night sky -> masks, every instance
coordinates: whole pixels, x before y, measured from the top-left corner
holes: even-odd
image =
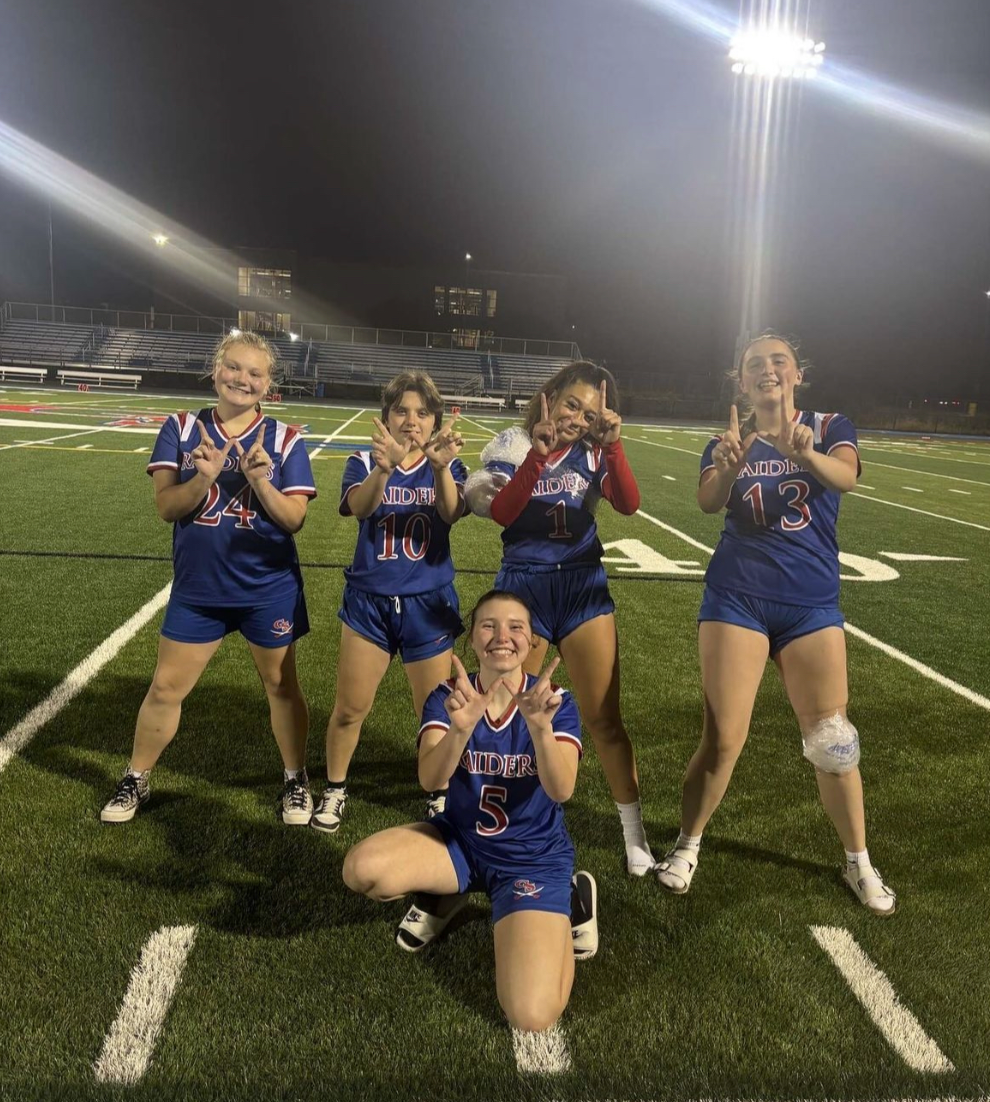
[[[735,83],[722,46],[632,0],[380,0],[228,4],[174,0],[167,5],[16,0],[4,9],[0,45],[0,118],[218,244],[286,247],[343,261],[448,265],[470,250],[478,267],[562,274],[570,281],[571,318],[583,351],[641,378],[702,372],[727,364],[738,327],[736,263],[728,246],[732,205],[731,120]],[[828,43],[828,59],[948,105],[982,114],[983,143],[957,144],[893,122],[807,86],[800,97],[773,208],[775,247],[766,322],[799,336],[829,385],[885,394],[921,387],[990,395],[990,8],[987,0],[812,0],[810,30]],[[0,178],[0,297],[48,301],[47,212],[43,201]],[[127,266],[126,257],[96,259],[101,243],[56,211],[59,300],[96,303],[114,290],[108,273]]]

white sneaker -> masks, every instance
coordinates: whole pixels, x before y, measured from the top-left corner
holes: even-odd
[[[324,791],[309,820],[309,825],[313,828],[328,833],[335,833],[340,826],[347,800],[347,794],[345,788],[328,787]]]
[[[864,865],[851,865],[847,863],[843,875],[843,879],[860,901],[865,906],[873,913],[881,917],[888,917],[896,911],[896,895],[883,881],[880,871],[874,866]]]
[[[138,810],[151,796],[147,775],[136,775],[129,772],[117,784],[114,795],[102,809],[100,815],[101,821],[105,823],[122,823],[132,821]]]
[[[699,858],[699,849],[674,846],[656,866],[657,880],[662,887],[673,894],[685,894],[689,889]]]
[[[597,953],[599,945],[597,910],[597,885],[593,876],[587,871],[578,871],[572,879],[571,931],[573,952],[576,960],[589,960]]]
[[[304,769],[299,776],[285,781],[277,811],[283,823],[287,825],[306,825],[310,823],[314,810],[314,802],[309,789],[308,778]]]
[[[426,902],[422,895],[414,896],[414,903],[400,923],[396,931],[395,940],[400,949],[413,953],[420,952],[445,930],[451,920],[468,902],[468,893],[460,893],[455,895],[440,897],[444,912],[443,916],[430,913],[415,901]],[[432,897],[435,901],[438,897]]]

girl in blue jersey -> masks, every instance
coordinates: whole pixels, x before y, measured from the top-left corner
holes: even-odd
[[[438,925],[445,926],[473,883],[491,898],[494,930],[497,997],[512,1027],[528,1031],[546,1030],[558,1019],[568,1001],[575,971],[571,927],[574,850],[564,825],[561,805],[574,791],[581,746],[580,719],[570,694],[549,682],[558,659],[539,677],[526,674],[522,665],[531,654],[532,632],[528,608],[514,595],[493,590],[480,599],[471,616],[470,642],[479,660],[480,673],[469,675],[455,656],[456,677],[439,685],[426,702],[419,737],[419,779],[427,791],[450,781],[445,810],[430,821],[388,829],[364,840],[348,851],[343,868],[344,882],[353,890],[383,902],[417,891],[453,898]],[[399,946],[415,952],[437,933],[428,916],[412,911],[396,936]],[[588,873],[580,874],[586,885],[594,885]]]
[[[529,403],[525,424],[500,433],[482,452],[483,469],[470,475],[466,487],[467,502],[474,513],[490,517],[503,527],[503,561],[495,586],[519,595],[533,611],[533,631],[542,639],[532,652],[529,671],[539,670],[549,642],[558,648],[576,692],[582,716],[590,732],[620,814],[629,872],[640,877],[654,865],[643,827],[635,755],[621,717],[618,641],[594,512],[602,496],[624,516],[637,512],[640,493],[623,451],[616,384],[608,370],[580,360],[561,369]]]
[[[345,465],[339,514],[356,518],[359,528],[353,563],[345,573],[345,585],[339,617],[342,621],[335,705],[327,728],[327,786],[310,822],[314,828],[331,834],[338,830],[347,801],[346,776],[361,730],[392,657],[399,652],[411,687],[417,717],[432,689],[450,674],[450,654],[462,629],[449,544],[450,528],[464,512],[462,487],[468,472],[457,457],[464,443],[452,420],[441,428],[443,401],[431,377],[418,371],[397,375],[383,390],[381,420],[376,418],[371,448],[351,456]],[[442,810],[444,795],[440,792],[430,794],[427,815]]]
[[[656,870],[660,884],[676,894],[688,891],[697,864],[702,832],[723,797],[749,729],[751,715],[768,656],[775,661],[801,729],[805,755],[814,766],[821,801],[846,850],[845,882],[874,915],[892,915],[896,898],[870,861],[867,849],[858,734],[846,715],[848,696],[843,619],[838,607],[839,569],[836,524],[840,495],[854,488],[860,469],[855,428],[843,415],[796,411],[793,395],[804,374],[793,344],[771,334],[752,341],[743,351],[737,369],[739,396],[753,407],[751,416],[741,429],[734,405],[727,432],[712,439],[704,451],[697,497],[703,512],[726,511],[725,527],[706,574],[706,587],[699,615],[699,647],[704,694],[704,720],[701,744],[688,765],[683,786],[680,837]]]
[[[309,712],[296,675],[294,643],[310,630],[293,534],[303,526],[309,500],[317,495],[304,440],[294,429],[262,413],[260,402],[272,385],[276,354],[266,340],[254,333],[233,331],[221,341],[214,355],[212,378],[217,397],[216,407],[170,415],[161,428],[147,469],[153,478],[158,516],[173,524],[174,581],[162,627],[156,671],[138,715],[130,766],[100,816],[105,823],[129,822],[149,796],[148,774],[177,731],[183,702],[228,633],[238,631],[245,637],[268,697],[272,727],[286,771],[279,811],[285,824],[306,825],[313,809],[305,767]]]

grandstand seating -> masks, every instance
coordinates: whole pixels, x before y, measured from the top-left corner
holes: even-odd
[[[293,341],[279,338],[275,341],[288,390],[314,391],[318,383],[380,385],[402,370],[428,371],[442,392],[466,396],[501,396],[524,398],[533,394],[567,359],[511,353],[494,354],[469,350],[339,342]],[[0,363],[69,366],[132,371],[149,370],[200,374],[207,370],[217,335],[179,331],[67,324],[7,319],[0,334]]]

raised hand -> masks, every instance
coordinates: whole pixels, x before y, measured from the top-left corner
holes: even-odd
[[[222,449],[217,447],[210,436],[203,422],[198,417],[196,422],[200,433],[200,443],[191,453],[191,458],[197,472],[209,479],[211,483],[215,482],[223,468],[224,462],[235,441],[234,437],[230,437]]]
[[[539,455],[546,457],[555,449],[557,442],[558,428],[550,416],[546,393],[540,393],[540,419],[534,426],[532,432],[533,447]]]
[[[453,428],[458,417],[454,415],[434,436],[423,448],[433,468],[438,470],[448,467],[461,450],[464,443],[462,435]]]
[[[497,678],[485,693],[480,693],[474,688],[466,671],[459,658],[452,654],[452,661],[455,673],[455,685],[444,704],[445,709],[451,720],[451,727],[462,733],[472,731],[484,714],[499,687],[503,684],[503,678]]]
[[[377,417],[372,419],[377,431],[372,435],[372,444],[371,453],[373,461],[380,469],[389,474],[407,457],[415,444],[413,438],[408,438],[403,442],[397,441],[390,433],[386,425]]]
[[[621,422],[621,417],[615,412],[609,409],[607,403],[607,386],[604,380],[600,383],[599,401],[596,420],[592,429],[592,434],[601,444],[606,445],[616,442],[620,438]]]
[[[814,433],[810,427],[791,420],[791,415],[787,409],[785,397],[782,393],[780,411],[781,427],[778,435],[768,437],[778,452],[786,458],[799,463],[804,458],[814,451]]]
[[[741,438],[737,407],[734,403],[730,409],[730,418],[728,427],[712,451],[712,459],[719,473],[728,472],[734,473],[741,469],[745,462],[748,451],[759,435],[755,431],[748,434],[745,439]]]
[[[253,486],[266,480],[272,465],[272,461],[262,444],[264,424],[259,429],[254,442],[246,452],[238,439],[234,438],[233,442],[239,457],[239,469]]]
[[[562,704],[562,698],[551,685],[551,677],[560,662],[559,656],[552,660],[531,688],[510,693],[531,732],[551,729],[553,716]]]

